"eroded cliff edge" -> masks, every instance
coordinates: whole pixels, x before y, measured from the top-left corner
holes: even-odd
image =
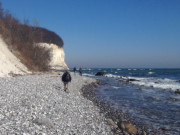
[[[68,67],[66,63],[65,62],[65,53],[63,48],[56,45],[57,44],[43,43],[38,43],[37,45],[46,49],[49,50],[50,54],[50,61],[49,63],[50,69],[57,70],[69,69],[68,68]]]
[[[0,37],[0,56],[1,54],[0,61],[0,77],[9,77],[15,75],[24,75],[32,73],[32,70],[30,70],[23,64],[19,58],[12,53],[14,51],[10,49],[9,49],[7,44],[6,44],[1,36]],[[48,64],[49,64],[50,70],[59,70],[68,69],[68,67],[65,62],[65,54],[63,48],[58,46],[58,45],[47,43],[38,43],[38,46],[40,46],[44,48],[49,51],[50,55],[50,60]]]

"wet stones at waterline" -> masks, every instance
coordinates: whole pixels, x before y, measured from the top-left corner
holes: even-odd
[[[137,131],[136,127],[131,124],[131,123],[124,121],[119,121],[117,124],[120,129],[124,132],[124,131],[129,133],[130,134],[136,134],[137,132]]]

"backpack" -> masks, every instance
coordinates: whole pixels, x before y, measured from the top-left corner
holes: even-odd
[[[70,73],[66,71],[62,76],[62,81],[65,82],[71,82],[71,77]]]

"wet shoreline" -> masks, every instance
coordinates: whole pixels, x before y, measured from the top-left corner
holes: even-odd
[[[101,114],[102,112],[107,120],[107,124],[109,120],[111,120],[116,124],[110,124],[112,129],[115,134],[123,135],[124,134],[128,134],[128,132],[126,132],[122,131],[122,129],[118,127],[117,123],[120,121],[125,121],[129,123],[130,123],[136,127],[137,131],[137,133],[135,134],[143,135],[147,134],[152,135],[158,134],[158,131],[155,130],[151,128],[144,125],[143,124],[136,121],[132,118],[126,114],[121,111],[123,110],[117,110],[106,103],[105,103],[99,99],[98,98],[95,93],[97,90],[99,86],[104,85],[102,80],[98,80],[97,78],[97,82],[93,83],[83,87],[81,91],[82,91],[82,95],[86,98],[94,103],[94,105],[99,107],[100,108],[100,112]],[[163,130],[162,128],[161,130]]]

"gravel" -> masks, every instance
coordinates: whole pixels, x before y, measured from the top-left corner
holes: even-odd
[[[106,119],[103,113],[101,113],[99,108],[93,104],[93,102],[85,98],[81,94],[81,88],[86,85],[94,82],[97,80],[88,77],[71,74],[72,76],[72,81],[69,87],[70,93],[66,93],[63,89],[63,84],[61,81],[61,76],[56,73],[52,74],[43,74],[37,75],[21,76],[9,78],[0,78],[0,134],[6,135],[5,134],[40,135],[92,135],[109,135],[113,134],[111,127],[106,123]]]

